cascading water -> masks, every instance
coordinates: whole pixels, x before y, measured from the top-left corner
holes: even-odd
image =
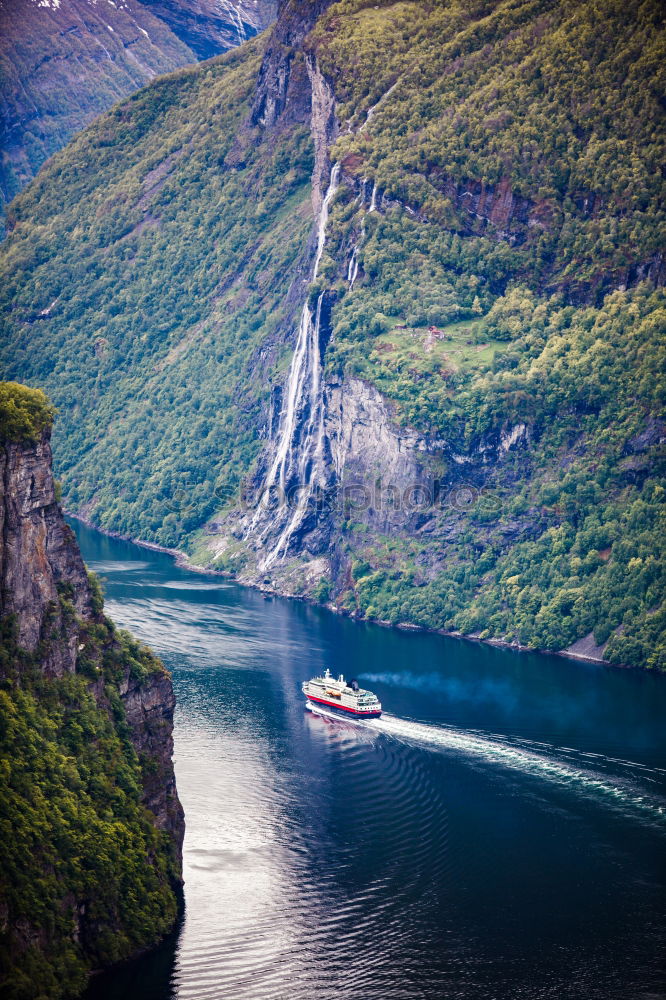
[[[349,262],[347,276],[347,280],[350,290],[352,290],[358,274],[359,265],[358,262],[358,246],[354,246]]]
[[[352,290],[356,281],[358,276],[359,266],[358,254],[360,245],[364,242],[366,234],[365,227],[365,218],[363,218],[361,225],[359,241],[353,247],[351,256],[349,261],[346,279],[349,285],[349,289]],[[361,181],[359,195],[356,197],[363,209],[367,199],[367,191],[368,177],[363,177]],[[377,185],[375,181],[372,189],[368,214],[377,210]]]
[[[238,35],[238,43],[243,44],[247,39],[247,32],[238,7],[230,0],[218,0],[219,5],[225,13],[229,15]]]
[[[268,498],[272,489],[278,486],[280,503],[258,538],[262,545],[269,534],[274,535],[276,527],[281,529],[277,541],[260,565],[261,571],[266,570],[280,555],[284,556],[291,538],[303,520],[309,497],[323,475],[324,427],[324,409],[322,391],[320,339],[321,317],[324,293],[320,293],[313,313],[308,300],[303,304],[296,346],[290,368],[279,424],[275,454],[262,488],[262,498]],[[338,187],[340,166],[337,162],[332,169],[328,188],[322,203],[318,219],[317,246],[311,281],[316,280],[324,249],[330,204]],[[256,528],[266,513],[260,503],[245,536],[256,536]],[[298,495],[285,502],[287,491],[295,486]]]
[[[327,485],[325,454],[325,408],[323,394],[320,340],[324,292],[318,296],[314,309],[307,300],[302,308],[295,348],[284,392],[272,457],[262,485],[258,507],[242,533],[263,556],[259,558],[257,568],[263,573],[277,560],[286,556],[292,538],[304,522],[314,491]],[[317,164],[316,177],[322,177],[329,138],[326,132],[326,122],[332,113],[332,97],[315,63],[308,63],[308,71],[313,87],[313,123]],[[324,249],[330,204],[338,188],[340,166],[337,162],[331,170],[329,184],[318,214],[316,252],[310,281],[316,281]],[[367,210],[369,178],[363,177],[358,197],[362,208],[369,214],[378,211],[378,185],[373,181]],[[347,271],[347,284],[352,290],[359,275],[359,248],[365,237],[365,223],[362,222],[359,241],[352,249]],[[394,89],[395,84],[368,113],[368,120]]]
[[[397,80],[379,99],[375,104],[368,109],[365,121],[364,126],[368,125],[374,116],[376,112],[390,96],[399,84],[400,80]]]

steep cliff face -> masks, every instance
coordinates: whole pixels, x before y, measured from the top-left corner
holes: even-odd
[[[70,137],[103,111],[156,76],[223,52],[249,39],[273,20],[276,4],[271,0],[165,0],[158,2],[131,0],[121,3],[92,3],[86,0],[0,0],[0,65],[4,82],[0,107],[0,146],[4,154],[0,172],[0,206],[9,200],[34,176],[44,160],[66,144]]]
[[[51,467],[52,458],[48,432],[44,431],[36,443],[5,442],[0,454],[2,481],[0,499],[0,525],[3,533],[0,542],[0,616],[15,615],[18,627],[17,642],[28,653],[36,653],[41,643],[43,649],[42,668],[47,675],[60,677],[75,670],[79,638],[79,627],[76,621],[65,617],[59,603],[59,586],[71,592],[77,617],[86,622],[94,621],[91,591],[85,568],[71,530],[64,521],[56,499]]]
[[[86,971],[126,957],[155,942],[171,928],[176,916],[175,885],[180,881],[184,819],[176,788],[172,761],[174,696],[170,676],[150,653],[104,618],[98,584],[88,576],[73,535],[56,500],[51,465],[49,414],[25,433],[14,434],[10,422],[18,407],[33,406],[33,416],[46,406],[44,396],[13,383],[0,384],[0,740],[7,767],[0,780],[8,848],[0,865],[0,983],[16,998],[69,996],[85,983]]]
[[[310,105],[310,90],[308,86],[303,48],[303,42],[323,11],[329,8],[334,0],[280,0],[277,22],[271,35],[258,78],[256,94],[251,117],[252,123],[271,128],[284,116],[285,122],[306,120]]]
[[[342,500],[348,498],[349,504],[375,530],[382,532],[398,529],[409,530],[410,521],[425,504],[426,497],[434,501],[437,488],[438,462],[431,460],[439,456],[438,445],[412,429],[398,426],[389,403],[372,385],[359,379],[350,378],[343,380],[330,380],[326,387],[327,436],[330,443],[331,459],[337,481],[341,484]]]
[[[71,528],[67,525],[55,496],[49,430],[43,431],[38,442],[4,442],[0,454],[2,489],[0,496],[0,618],[14,617],[17,645],[35,658],[44,677],[59,677],[76,672],[80,652],[89,644],[88,628],[104,621]],[[174,694],[169,676],[160,670],[147,678],[133,677],[128,665],[123,669],[118,688],[136,752],[152,762],[144,777],[144,802],[157,818],[158,826],[170,834],[180,857],[184,828],[182,811],[177,796],[172,762]],[[98,692],[103,698],[103,687]]]
[[[164,672],[154,674],[149,681],[133,676],[128,669],[119,681],[118,688],[126,719],[131,731],[132,743],[140,760],[145,761],[142,778],[142,801],[155,818],[156,826],[167,834],[173,844],[177,863],[176,873],[180,873],[185,825],[183,810],[178,797],[172,759],[173,751],[173,718],[176,702],[170,676]]]

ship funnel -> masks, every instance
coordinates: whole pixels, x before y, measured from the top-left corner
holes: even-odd
[[[359,689],[359,684],[357,680],[353,678],[350,682],[350,686],[353,691],[358,691]]]

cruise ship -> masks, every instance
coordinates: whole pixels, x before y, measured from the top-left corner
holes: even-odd
[[[302,683],[302,690],[311,706],[320,705],[339,711],[342,715],[366,718],[377,718],[381,716],[381,704],[374,693],[360,688],[356,680],[346,681],[342,674],[335,680],[327,668],[323,676],[316,677]]]

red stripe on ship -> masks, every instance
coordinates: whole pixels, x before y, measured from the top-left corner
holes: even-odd
[[[314,696],[308,693],[306,697],[310,700],[315,702],[344,710],[352,714],[361,715],[367,715],[378,714],[379,710],[374,710],[360,711],[356,709],[348,707],[338,702],[331,702]]]

